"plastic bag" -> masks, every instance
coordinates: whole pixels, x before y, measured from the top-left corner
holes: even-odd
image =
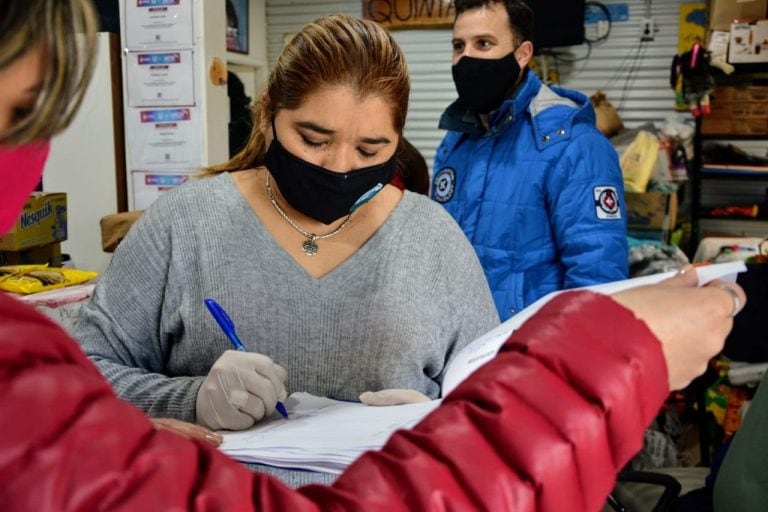
[[[632,192],[645,192],[649,181],[653,173],[656,169],[658,160],[660,143],[657,137],[648,131],[642,130],[638,134],[621,157],[620,164],[623,176],[625,191]]]
[[[30,294],[83,283],[91,280],[98,276],[97,272],[63,268],[48,267],[47,265],[18,265],[14,266],[0,266],[0,290],[20,294]]]
[[[595,111],[596,117],[596,126],[606,137],[610,137],[623,129],[623,123],[616,109],[608,100],[603,92],[599,90],[590,97],[590,101]]]

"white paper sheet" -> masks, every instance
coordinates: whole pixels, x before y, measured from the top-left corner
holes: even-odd
[[[340,401],[317,397],[307,393],[294,393],[284,403],[290,416],[287,420],[276,414],[249,430],[238,432],[221,431],[225,440],[220,448],[223,452],[240,461],[260,463],[283,468],[298,468],[320,472],[339,473],[363,452],[380,448],[395,430],[409,428],[439,405],[439,401],[387,407],[371,407],[360,403]]]
[[[194,85],[193,52],[189,50],[175,50],[159,52],[129,52],[127,56],[126,76],[128,105],[132,107],[159,107],[191,106],[195,105]]]
[[[464,347],[451,361],[445,373],[442,388],[443,396],[447,395],[461,382],[475,370],[493,358],[509,336],[544,305],[563,291],[558,291],[546,295],[491,331]],[[734,282],[738,273],[746,271],[745,263],[739,261],[696,267],[699,287],[715,279],[719,279]],[[663,273],[596,285],[583,288],[596,292],[610,295],[619,291],[645,285],[653,284],[675,275],[677,270]]]
[[[194,174],[190,172],[172,173],[174,172],[156,172],[132,171],[133,199],[132,208],[136,210],[145,210],[164,193],[186,182]]]
[[[126,128],[130,134],[127,139],[129,142],[130,166],[133,171],[196,171],[201,167],[203,159],[202,127],[199,108],[195,107],[182,107],[180,108],[151,108],[147,109],[129,108],[126,114]]]
[[[135,49],[157,47],[173,47],[178,48],[191,47],[193,43],[193,25],[192,0],[133,0],[125,2],[125,18],[126,44],[129,49]]]

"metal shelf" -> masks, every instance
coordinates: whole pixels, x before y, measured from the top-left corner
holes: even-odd
[[[768,222],[768,217],[729,217],[717,216],[709,215],[705,213],[701,213],[696,217],[700,220],[706,220],[729,221],[735,221],[755,223],[760,222]]]
[[[764,140],[768,141],[768,134],[751,135],[743,134],[699,134],[700,140],[720,140],[724,139],[733,140]],[[701,122],[697,119],[697,125]]]
[[[768,170],[764,171],[733,170],[725,169],[711,170],[703,168],[699,168],[695,173],[699,179],[742,180],[759,180],[764,179],[768,180]]]
[[[703,181],[728,181],[739,182],[768,180],[768,171],[756,171],[729,169],[707,170],[702,168],[705,164],[702,159],[704,141],[721,140],[763,140],[768,141],[768,135],[722,134],[701,134],[701,118],[697,118],[696,123],[694,141],[694,154],[689,168],[692,188],[691,205],[691,215],[692,229],[690,250],[693,254],[701,238],[701,222],[724,221],[730,223],[742,222],[746,225],[760,226],[760,223],[768,223],[768,218],[728,217],[719,217],[708,215],[701,204],[702,185]],[[717,164],[706,164],[713,166]]]

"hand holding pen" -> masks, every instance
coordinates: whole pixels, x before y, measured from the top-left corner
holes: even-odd
[[[214,364],[199,390],[196,403],[197,411],[197,422],[212,429],[242,430],[248,428],[275,409],[287,419],[287,413],[281,401],[288,397],[284,384],[287,375],[285,369],[264,355],[246,351],[235,331],[233,323],[224,310],[214,300],[206,299],[206,305],[236,350],[225,351]]]

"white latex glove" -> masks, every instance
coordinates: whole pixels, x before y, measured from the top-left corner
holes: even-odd
[[[371,406],[385,406],[420,403],[430,401],[430,398],[415,390],[407,389],[387,389],[374,392],[368,391],[359,395],[359,399],[363,404]]]
[[[284,384],[287,374],[286,370],[266,356],[258,353],[228,350],[216,361],[198,391],[196,402],[197,423],[213,430],[225,429],[230,430],[241,430],[246,429],[265,416],[273,413],[278,400],[283,400],[288,396]]]

